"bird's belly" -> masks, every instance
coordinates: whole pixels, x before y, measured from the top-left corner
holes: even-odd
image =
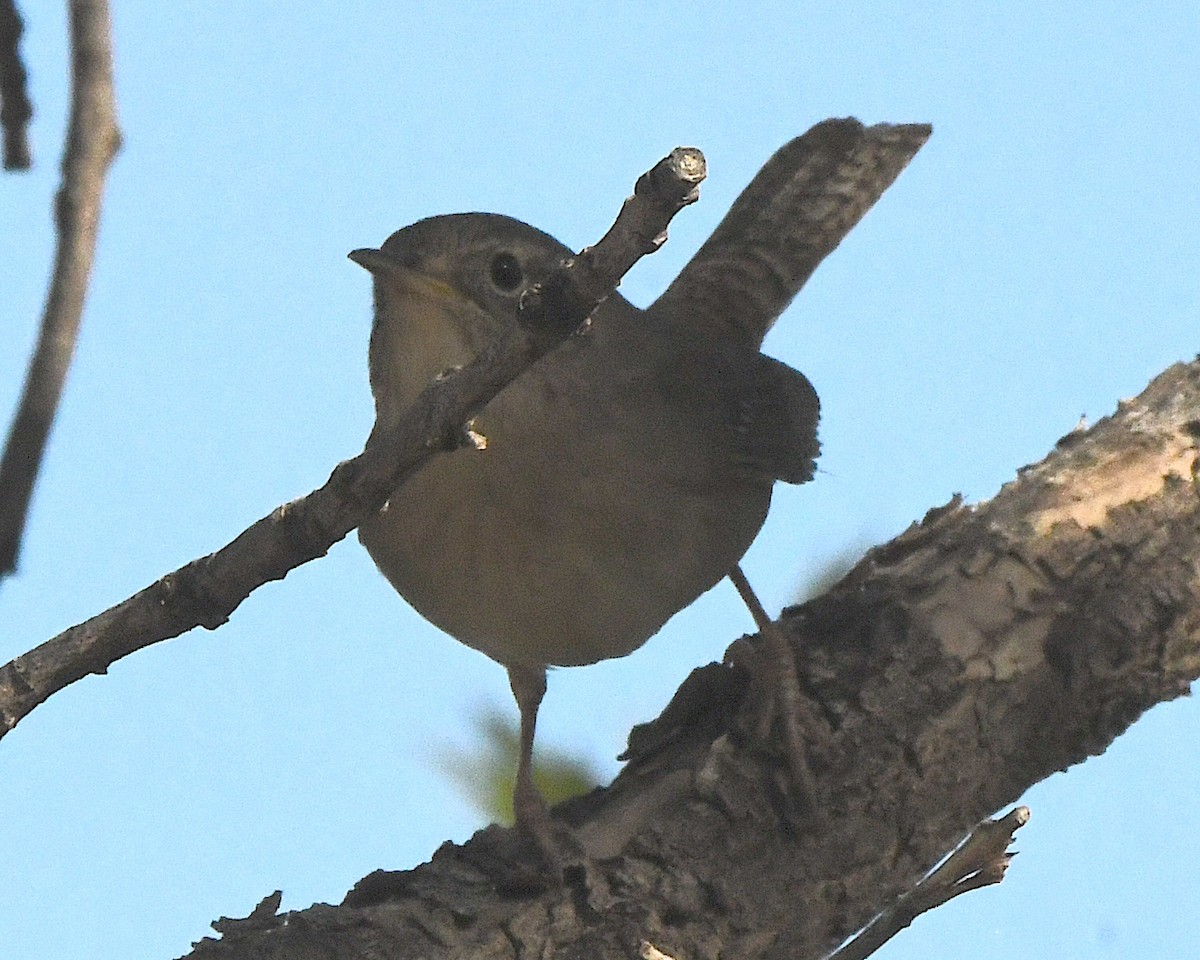
[[[515,438],[485,430],[490,446],[484,451],[463,450],[435,458],[396,492],[383,512],[361,525],[360,538],[382,572],[417,611],[447,633],[505,665],[580,665],[630,653],[658,631],[666,620],[717,583],[738,562],[762,525],[770,500],[771,482],[748,479],[700,488],[670,480],[688,465],[646,464],[646,451],[617,448],[624,433],[596,437],[583,448],[567,437]]]

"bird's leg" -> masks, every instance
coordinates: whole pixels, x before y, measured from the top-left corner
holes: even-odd
[[[773,719],[778,718],[782,728],[784,753],[793,787],[801,808],[810,815],[817,815],[815,786],[801,730],[801,716],[803,705],[793,652],[781,627],[769,617],[748,582],[739,565],[735,565],[728,575],[751,613],[764,643],[763,654],[757,661],[761,686],[768,694],[760,720],[758,735],[760,742],[766,742],[770,735]]]
[[[536,844],[543,856],[551,863],[556,859],[556,849],[553,839],[549,810],[533,780],[532,755],[538,709],[546,690],[546,668],[508,666],[508,673],[511,687],[520,712],[520,750],[513,798],[514,816],[517,829]]]

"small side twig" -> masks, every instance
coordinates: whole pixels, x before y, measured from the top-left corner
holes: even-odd
[[[1030,815],[1029,807],[1019,806],[1001,818],[982,821],[948,858],[926,876],[912,889],[874,919],[852,939],[828,956],[825,960],[863,960],[881,947],[897,933],[910,925],[916,917],[943,904],[961,894],[1001,882],[1015,853],[1008,850],[1016,831],[1028,822]]]
[[[15,570],[31,497],[73,354],[94,256],[106,173],[121,144],[116,115],[110,20],[107,0],[75,0],[69,5],[72,60],[72,102],[62,166],[63,180],[55,200],[58,237],[54,266],[38,340],[0,464],[0,579]]]
[[[103,673],[111,663],[133,652],[197,626],[215,629],[258,587],[323,554],[383,504],[401,482],[445,446],[445,439],[463,426],[504,387],[580,325],[633,263],[648,251],[642,237],[646,231],[663,234],[671,217],[693,199],[697,178],[673,174],[669,157],[655,168],[663,174],[642,179],[614,226],[589,255],[604,279],[589,273],[584,254],[556,268],[541,286],[566,292],[550,301],[544,300],[525,322],[535,329],[498,340],[472,363],[427,387],[406,416],[391,429],[374,434],[364,453],[337,466],[323,487],[270,513],[214,554],[192,561],[123,602],[0,667],[0,738],[53,693],[91,673]],[[591,293],[580,293],[578,283],[586,275]]]
[[[20,55],[20,41],[24,26],[14,0],[0,0],[0,125],[3,131],[3,165],[5,170],[28,170],[31,165],[31,153],[27,130],[33,112],[27,91],[27,74]]]
[[[699,199],[698,186],[706,176],[707,169],[704,155],[696,148],[678,147],[637,180],[633,195],[626,199],[613,225],[600,241],[566,262],[561,270],[525,293],[520,306],[520,319],[531,331],[545,326],[548,311],[569,317],[581,312],[585,315],[610,294],[638,259],[659,249],[667,238],[666,226],[678,211]]]

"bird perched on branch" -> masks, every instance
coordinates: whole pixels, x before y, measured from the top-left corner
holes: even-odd
[[[668,619],[733,571],[766,519],[774,482],[802,483],[814,476],[819,398],[804,375],[759,352],[766,332],[815,268],[892,182],[930,134],[926,126],[865,126],[851,119],[822,123],[775,153],[669,288],[644,311],[615,293],[598,306],[586,331],[542,358],[487,405],[472,424],[479,446],[441,454],[397,489],[381,512],[361,524],[360,539],[388,581],[427,620],[506,667],[520,712],[521,748],[514,798],[517,826],[546,852],[552,849],[550,816],[531,779],[534,727],[549,667],[582,665],[628,654],[654,635]],[[357,249],[349,256],[373,274],[375,311],[368,364],[379,430],[395,425],[427,384],[446,370],[466,363],[516,323],[520,296],[573,252],[533,226],[495,214],[467,213],[425,219],[393,233],[379,249]]]

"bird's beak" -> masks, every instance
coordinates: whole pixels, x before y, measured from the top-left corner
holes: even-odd
[[[352,251],[348,254],[348,258],[375,276],[386,276],[401,271],[412,272],[412,267],[403,263],[383,250],[372,248],[360,248]]]
[[[378,279],[390,279],[411,290],[443,296],[453,295],[458,299],[463,298],[452,285],[438,276],[385,250],[373,248],[361,248],[351,251],[348,255],[349,259],[365,269]]]

